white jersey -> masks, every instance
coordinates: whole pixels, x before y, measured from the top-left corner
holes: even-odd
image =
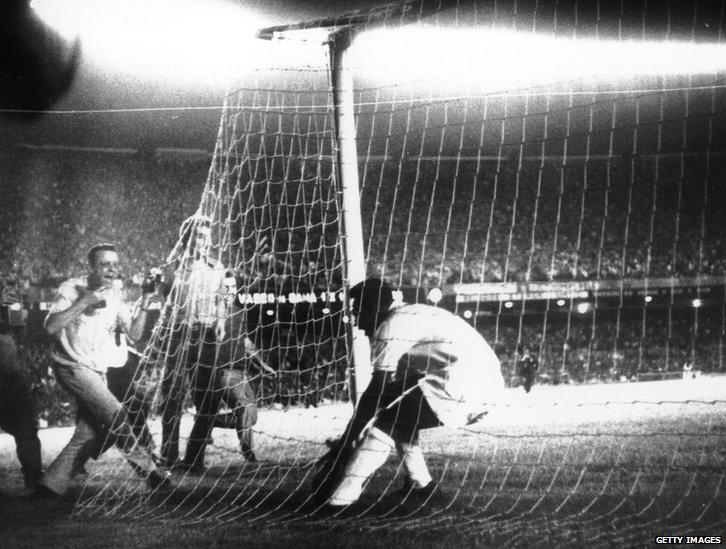
[[[124,302],[121,289],[113,288],[105,299],[107,306],[100,308],[89,308],[71,322],[56,335],[58,343],[52,354],[54,360],[63,364],[83,366],[104,373],[108,368],[121,367],[126,363],[128,352],[125,335],[117,332],[122,324],[130,323],[130,311]],[[81,298],[87,290],[87,280],[83,278],[75,278],[62,283],[48,314],[61,312],[69,308]]]
[[[371,354],[373,369],[377,371],[399,372],[403,369],[423,376],[418,383],[430,406],[443,424],[453,427],[458,427],[468,424],[487,410],[489,405],[498,398],[504,387],[500,364],[493,350],[476,330],[462,319],[450,312],[440,308],[418,304],[410,304],[392,308],[373,336]]]
[[[227,290],[225,283],[225,268],[219,261],[187,260],[175,273],[176,278],[174,282],[175,323],[200,324],[206,327],[211,327],[216,324],[218,317],[218,309],[220,302],[226,298]]]

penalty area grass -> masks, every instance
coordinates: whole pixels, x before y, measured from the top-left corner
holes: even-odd
[[[573,386],[536,386],[529,395],[512,388],[480,423],[456,432],[445,428],[422,431],[421,442],[432,475],[442,489],[427,506],[388,509],[385,497],[400,486],[402,471],[393,455],[367,486],[359,506],[346,517],[311,518],[304,504],[310,489],[311,462],[325,451],[324,441],[341,433],[351,412],[350,404],[341,403],[306,409],[262,410],[255,431],[255,451],[260,462],[249,464],[240,456],[234,431],[216,429],[207,456],[207,473],[202,477],[175,476],[180,492],[166,502],[125,506],[90,508],[92,513],[74,513],[75,500],[114,485],[115,474],[134,479],[115,449],[90,465],[87,483],[77,483],[61,501],[30,500],[25,496],[11,436],[0,433],[0,528],[3,547],[189,547],[193,546],[308,547],[434,547],[491,545],[526,546],[547,541],[560,545],[642,543],[656,536],[692,532],[717,535],[726,527],[725,494],[726,376],[709,376],[698,379]],[[42,429],[43,461],[47,465],[69,438],[73,428]],[[187,434],[191,417],[185,417],[182,431]],[[156,420],[151,428],[158,439],[159,426]]]

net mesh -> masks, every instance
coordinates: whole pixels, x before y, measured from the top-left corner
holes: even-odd
[[[606,51],[651,40],[688,49],[723,44],[724,3],[499,2],[413,3],[370,12],[378,32],[354,42],[355,107],[366,273],[386,279],[409,301],[433,303],[467,319],[497,351],[508,389],[483,422],[461,430],[435,429],[422,432],[421,443],[431,475],[440,487],[436,502],[414,506],[382,506],[404,476],[400,464],[392,459],[372,478],[355,513],[320,519],[316,523],[345,531],[398,532],[408,540],[436,534],[495,543],[639,543],[656,535],[714,533],[725,526],[724,333],[723,193],[719,187],[725,175],[724,70],[608,73],[608,58],[591,57],[585,77],[543,70],[528,83],[513,69],[501,70],[495,59],[514,60],[501,50],[447,53],[448,66],[437,67],[425,43],[401,41],[412,56],[396,66],[386,36],[447,30],[447,43],[483,30],[519,32],[511,46],[534,34],[564,39],[598,38]],[[194,223],[209,219],[212,243],[203,256],[185,226],[167,267],[166,286],[135,379],[155,405],[148,422],[158,445],[164,426],[180,421],[180,448],[189,452],[194,411],[214,422],[203,470],[174,472],[174,491],[149,491],[113,451],[100,458],[79,499],[78,512],[128,517],[155,516],[173,521],[264,524],[265,528],[303,528],[313,514],[308,505],[313,462],[326,451],[325,440],[341,434],[352,412],[348,367],[351,348],[343,296],[346,281],[341,191],[336,169],[333,105],[326,47],[290,43],[276,65],[244,76],[227,97],[211,169]],[[185,288],[185,268],[197,261],[223,277],[225,331],[219,346],[198,343],[214,320],[204,323],[193,309],[203,297]],[[197,364],[203,358],[230,380],[218,413],[203,402]],[[535,387],[525,393],[521,365],[526,349],[539,363]],[[567,56],[554,65],[577,65]]]

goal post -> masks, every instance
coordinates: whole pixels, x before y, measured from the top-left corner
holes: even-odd
[[[359,163],[358,159],[355,116],[353,70],[348,59],[350,46],[354,31],[349,28],[331,33],[329,40],[329,48],[332,94],[335,125],[335,136],[338,180],[342,194],[342,219],[343,233],[341,241],[345,257],[347,287],[349,288],[366,278],[366,271],[360,201],[360,189],[358,173]],[[370,360],[370,347],[367,337],[350,322],[348,326],[352,340],[351,385],[351,392],[357,402],[372,376]]]

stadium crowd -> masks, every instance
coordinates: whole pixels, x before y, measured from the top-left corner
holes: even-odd
[[[363,187],[362,206],[368,272],[396,285],[428,289],[461,282],[534,281],[674,277],[726,274],[725,233],[719,219],[725,197],[714,188],[717,177],[703,179],[700,184],[670,176],[655,182],[652,167],[643,162],[628,176],[621,166],[574,165],[567,168],[548,166],[540,179],[536,168],[526,166],[517,172],[508,165],[478,169],[474,165],[442,166],[404,167],[400,186],[375,187],[376,169],[369,170]],[[0,222],[0,275],[3,283],[18,286],[28,303],[48,301],[59,281],[82,272],[82,261],[89,241],[116,242],[126,265],[125,288],[133,296],[147,270],[161,264],[175,243],[182,220],[197,207],[210,160],[121,155],[113,158],[31,151],[19,151],[3,160],[16,165],[17,181],[1,182],[6,214]],[[704,313],[695,332],[693,320],[665,311],[646,320],[626,312],[613,318],[574,322],[566,316],[543,323],[543,319],[510,322],[504,315],[484,319],[480,329],[496,349],[507,372],[515,371],[515,349],[522,341],[530,345],[538,356],[541,381],[617,380],[678,371],[689,362],[704,371],[722,371],[724,367],[720,345],[723,321],[719,313]],[[345,346],[296,339],[278,332],[260,345],[278,375],[265,378],[258,391],[261,402],[271,405],[316,405],[322,401],[347,399]],[[326,271],[324,254],[296,255],[297,268],[290,269],[288,250],[260,252],[275,257],[253,265],[255,278],[274,282],[268,288],[289,288],[291,279],[309,280]],[[24,360],[37,374],[38,383],[44,383],[43,420],[50,424],[65,422],[73,411],[48,374],[43,341],[28,330],[33,343],[24,350]],[[337,291],[340,278],[328,273],[318,280]],[[300,250],[316,240],[300,234]]]
[[[83,272],[85,252],[89,241],[116,242],[129,268],[124,274],[128,280],[161,263],[177,240],[179,227],[184,218],[197,207],[208,167],[208,160],[149,159],[142,157],[121,155],[99,162],[97,155],[26,151],[20,150],[10,157],[1,156],[4,162],[16,166],[17,180],[0,181],[0,190],[3,196],[3,214],[0,225],[0,275],[5,279],[13,280],[34,298],[42,290],[55,287],[63,280]]]
[[[724,194],[717,191],[718,177],[705,177],[694,167],[690,178],[677,178],[670,174],[656,178],[652,159],[639,159],[632,174],[620,162],[576,163],[568,167],[524,165],[518,172],[510,168],[463,163],[458,166],[429,163],[403,165],[399,187],[378,185],[378,173],[372,166],[362,197],[364,228],[369,246],[371,270],[407,286],[436,287],[447,283],[560,281],[602,279],[688,277],[725,274],[726,258],[723,253],[726,236],[719,212],[724,208]],[[659,173],[669,174],[661,165]]]

